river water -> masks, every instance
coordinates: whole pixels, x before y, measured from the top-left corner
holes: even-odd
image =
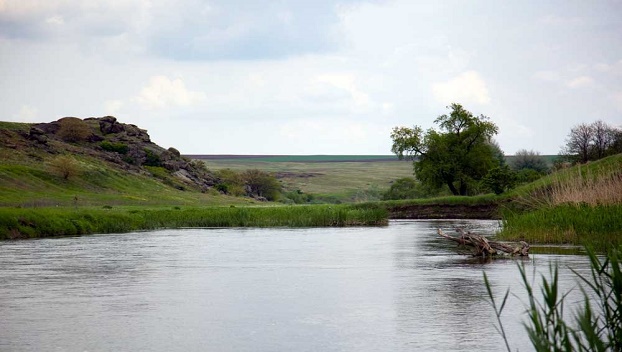
[[[485,262],[469,257],[452,243],[437,236],[436,228],[452,229],[462,227],[481,234],[492,234],[499,229],[497,221],[432,220],[428,221],[392,221],[389,226],[377,228],[249,229],[187,229],[67,238],[0,242],[0,351],[498,351],[506,349],[495,327],[494,313],[487,302],[482,273],[486,272],[500,297],[508,286],[517,297],[511,296],[502,318],[513,350],[530,351],[531,347],[521,322],[525,320],[524,296],[517,265],[523,262],[531,276],[532,271],[548,273],[550,263],[559,263],[562,286],[566,290],[576,286],[576,277],[567,267],[583,272],[590,270],[585,256],[536,254],[527,260],[514,259]],[[570,304],[582,302],[580,292],[575,288],[569,298]]]

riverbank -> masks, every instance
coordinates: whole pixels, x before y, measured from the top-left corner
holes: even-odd
[[[314,206],[211,207],[172,207],[146,208],[142,207],[104,208],[0,208],[0,239],[17,239],[84,235],[96,233],[118,233],[166,228],[197,227],[331,227],[354,226],[379,226],[388,224],[388,212],[381,208],[359,208],[348,205],[318,205]]]
[[[559,171],[518,189],[512,194],[510,199],[517,207],[502,208],[503,228],[497,237],[509,241],[523,240],[529,243],[565,244],[592,246],[601,250],[622,244],[622,153],[593,162]]]

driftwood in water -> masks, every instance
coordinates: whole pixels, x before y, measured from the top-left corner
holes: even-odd
[[[473,247],[475,251],[474,256],[483,256],[483,257],[496,255],[500,252],[504,252],[513,255],[528,256],[530,245],[523,241],[520,241],[520,246],[513,246],[498,242],[488,240],[483,236],[472,234],[461,229],[455,230],[461,235],[458,237],[453,237],[444,233],[441,229],[438,229],[438,234],[445,238],[463,245]]]

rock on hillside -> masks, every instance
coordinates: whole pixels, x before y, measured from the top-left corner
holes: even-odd
[[[129,172],[151,172],[155,169],[145,167],[160,167],[167,171],[163,172],[178,182],[204,191],[215,185],[218,181],[214,175],[206,169],[202,162],[194,161],[181,156],[179,151],[174,148],[165,149],[152,142],[147,131],[132,124],[120,123],[114,116],[105,116],[100,118],[91,117],[84,119],[72,117],[67,117],[48,123],[32,124],[29,131],[20,131],[21,140],[12,141],[15,148],[40,148],[52,154],[67,153],[86,155],[104,160]]]

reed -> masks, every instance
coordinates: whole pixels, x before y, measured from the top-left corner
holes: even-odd
[[[336,206],[318,205],[314,206],[250,207],[208,207],[132,209],[74,208],[0,208],[0,239],[32,238],[81,235],[96,233],[115,233],[166,228],[197,227],[316,227],[343,226],[379,226],[388,224],[388,213],[384,208],[360,209],[345,205]]]
[[[528,299],[526,310],[528,318],[524,325],[535,351],[622,351],[622,250],[610,248],[604,258],[597,256],[594,251],[587,249],[592,268],[589,277],[572,270],[582,284],[583,298],[583,306],[575,309],[573,318],[564,313],[564,306],[568,293],[564,293],[559,290],[559,275],[557,266],[551,266],[548,280],[543,274],[540,289],[536,290],[526,272],[524,265],[518,267]],[[508,351],[512,350],[509,344],[500,318],[509,294],[509,288],[500,302],[493,294],[490,282],[484,272],[484,283],[487,289],[488,298],[497,318],[497,329],[504,341]],[[537,291],[542,295],[537,298]]]
[[[605,249],[614,244],[622,244],[622,204],[593,206],[586,204],[575,205],[570,203],[557,206],[542,208],[524,213],[512,213],[506,212],[503,217],[503,230],[496,236],[500,239],[509,240],[522,240],[532,243],[579,244],[590,245],[600,249]]]

